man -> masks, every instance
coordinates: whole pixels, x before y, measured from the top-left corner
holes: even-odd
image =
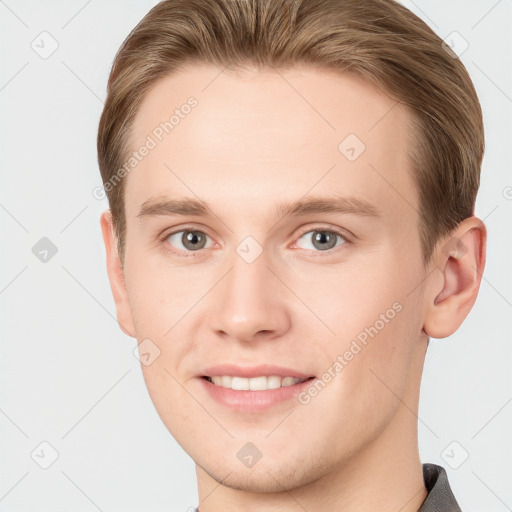
[[[200,512],[247,510],[424,512],[460,510],[442,467],[420,462],[417,435],[417,413],[422,370],[429,337],[445,338],[457,330],[475,303],[485,262],[486,228],[473,214],[484,143],[481,111],[474,88],[464,67],[425,24],[405,8],[389,0],[166,0],[155,6],[133,30],[116,55],[98,135],[99,165],[111,208],[101,216],[109,276],[121,329],[138,340],[144,377],[153,402],[166,427],[196,464]]]

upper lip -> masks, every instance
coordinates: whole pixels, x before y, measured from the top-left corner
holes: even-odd
[[[273,365],[265,364],[254,366],[241,366],[233,364],[222,364],[205,368],[200,376],[236,376],[248,378],[263,376],[293,377],[302,379],[311,377],[313,376],[294,369]]]

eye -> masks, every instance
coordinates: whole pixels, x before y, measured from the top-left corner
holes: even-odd
[[[164,236],[163,239],[169,251],[180,256],[190,257],[194,256],[203,249],[211,248],[212,242],[211,238],[204,232],[197,229],[190,228],[173,232]],[[329,229],[315,229],[303,233],[295,244],[300,248],[314,252],[327,252],[334,248],[345,244],[348,240],[345,235],[335,230]],[[304,242],[300,241],[304,238]]]
[[[193,229],[187,229],[179,231],[170,234],[165,237],[165,240],[168,244],[182,252],[196,252],[202,249],[208,248],[211,244],[207,246],[207,239],[209,236],[205,233],[201,231]]]
[[[346,243],[347,239],[340,233],[336,231],[324,229],[318,229],[314,230],[311,230],[302,234],[297,243],[300,248],[310,250],[324,252],[328,251],[333,248]],[[299,241],[304,237],[306,241],[310,240],[311,246],[309,247],[304,247],[299,245]],[[341,243],[337,243],[339,239],[341,239]]]

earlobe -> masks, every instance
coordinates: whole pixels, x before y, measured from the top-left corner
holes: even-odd
[[[128,297],[125,280],[122,267],[117,248],[117,239],[113,225],[110,209],[101,214],[100,222],[106,253],[107,272],[116,308],[117,318],[120,327],[124,333],[131,337],[135,337],[135,330]]]
[[[432,285],[427,293],[428,307],[423,329],[432,338],[444,338],[454,333],[460,326],[469,313],[475,302],[480,285],[486,257],[486,243],[487,233],[484,223],[479,219],[473,216],[460,223],[450,236],[441,242],[434,256],[437,268],[434,272],[440,274],[441,279],[432,279]],[[439,282],[443,283],[439,290]]]

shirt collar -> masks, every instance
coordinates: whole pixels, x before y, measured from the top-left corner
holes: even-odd
[[[419,512],[462,512],[451,490],[448,480],[447,474],[444,468],[438,465],[430,463],[422,464],[424,481],[428,494],[418,511]]]

